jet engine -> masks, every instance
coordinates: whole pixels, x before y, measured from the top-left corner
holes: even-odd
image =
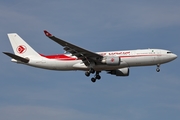
[[[108,65],[120,65],[121,60],[120,57],[116,56],[105,56],[102,61],[102,63],[104,63]]]
[[[120,69],[108,71],[108,73],[113,75],[120,76],[129,76],[129,68],[122,68]]]

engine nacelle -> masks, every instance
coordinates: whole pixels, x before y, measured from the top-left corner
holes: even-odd
[[[129,76],[129,68],[120,68],[122,69],[112,70],[107,73],[114,75],[119,76]]]
[[[108,65],[120,65],[121,60],[119,56],[105,56],[102,61],[102,63],[104,63]]]

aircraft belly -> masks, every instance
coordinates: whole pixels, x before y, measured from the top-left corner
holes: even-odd
[[[77,63],[77,61],[56,61],[53,66],[54,66],[55,70],[75,70],[73,67],[73,65]]]
[[[28,64],[29,65],[35,67],[46,69],[55,70],[74,70],[74,68],[72,66],[78,62],[76,61],[65,61],[55,60],[43,59],[33,60],[35,59],[31,60],[30,61]]]
[[[126,67],[130,67],[129,66],[125,61],[121,61],[120,65],[106,65],[108,64],[97,65],[93,66],[93,70],[94,69],[97,71],[108,70],[112,70]],[[89,70],[89,67],[84,64],[85,63],[80,62],[75,64],[74,63],[73,68],[80,70]]]

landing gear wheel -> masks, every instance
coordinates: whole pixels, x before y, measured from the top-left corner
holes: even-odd
[[[91,78],[91,80],[93,83],[97,81],[96,80],[95,78]]]
[[[90,76],[90,72],[86,71],[88,72],[85,72],[85,74],[88,78]]]
[[[156,71],[159,72],[160,72],[160,64],[157,64],[157,68]]]
[[[100,80],[101,78],[101,76],[100,75],[96,75],[96,79]]]
[[[158,68],[155,70],[158,72],[160,72],[160,69]]]
[[[93,74],[95,73],[95,70],[92,68],[88,71]]]

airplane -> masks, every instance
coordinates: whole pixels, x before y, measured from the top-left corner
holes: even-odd
[[[66,52],[65,54],[49,55],[40,54],[38,53],[30,46],[16,33],[9,33],[7,34],[14,52],[15,53],[3,52],[3,53],[12,58],[11,61],[13,62],[44,69],[63,71],[77,70],[81,71],[85,71],[85,74],[88,78],[92,73],[95,76],[91,78],[91,81],[94,82],[101,79],[100,72],[103,71],[107,71],[108,74],[119,76],[129,76],[130,71],[129,69],[130,67],[145,66],[150,66],[155,65],[157,66],[156,71],[159,72],[160,70],[160,65],[171,61],[177,58],[177,55],[168,50],[160,49],[147,49],[127,50],[119,51],[97,52],[93,52],[68,42],[56,37],[50,33],[48,31],[44,30],[45,35],[49,38],[63,47],[63,48]]]

